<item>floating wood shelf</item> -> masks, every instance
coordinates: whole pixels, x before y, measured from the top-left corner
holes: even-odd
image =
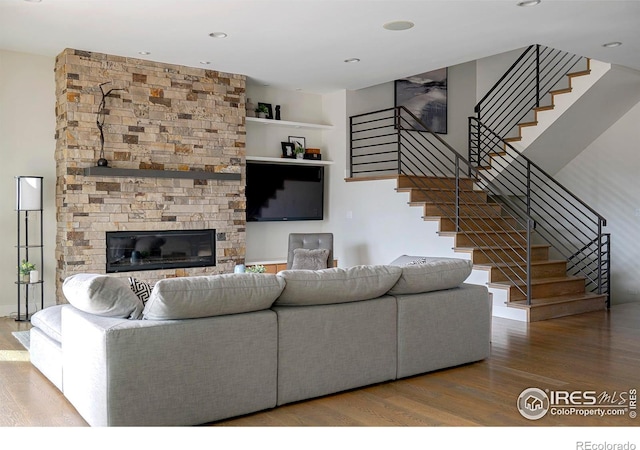
[[[324,130],[329,130],[334,127],[331,125],[312,123],[298,122],[281,120],[265,119],[254,117],[246,117],[246,122],[253,122],[268,125],[284,127],[295,128],[309,129]]]
[[[135,178],[172,178],[202,180],[240,180],[242,176],[238,173],[218,173],[202,171],[155,170],[148,169],[126,169],[95,166],[84,169],[84,176],[126,177]]]
[[[246,161],[259,162],[265,162],[281,164],[316,165],[332,165],[334,161],[320,160],[301,159],[295,158],[278,158],[274,157],[252,156],[246,155]]]

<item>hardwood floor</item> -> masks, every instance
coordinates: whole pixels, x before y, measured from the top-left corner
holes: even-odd
[[[630,418],[628,407],[623,416],[546,415],[537,421],[523,418],[516,406],[518,396],[526,387],[554,391],[593,391],[618,396],[640,387],[640,303],[613,305],[610,311],[595,312],[534,323],[526,323],[494,318],[493,323],[491,357],[481,362],[293,404],[213,424],[217,426],[240,427],[322,426],[429,427],[452,426],[578,426],[601,427],[605,426],[638,427],[640,419]],[[17,340],[11,335],[12,331],[28,329],[30,325],[2,317],[0,321],[0,426],[11,427],[87,426],[84,421],[56,388],[27,361],[7,361],[7,355],[26,355]]]

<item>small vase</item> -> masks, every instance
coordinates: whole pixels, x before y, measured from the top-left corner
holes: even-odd
[[[259,112],[257,113],[259,118],[265,119],[266,117],[266,113],[262,112]]]
[[[30,283],[30,274],[22,274],[22,282],[25,283]]]
[[[36,270],[34,270],[30,272],[29,277],[29,282],[32,283],[36,283],[40,281],[39,272]]]
[[[297,159],[304,159],[304,154],[302,153],[297,153],[296,156]]]

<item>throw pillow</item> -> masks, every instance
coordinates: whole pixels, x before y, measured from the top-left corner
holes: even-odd
[[[144,307],[141,300],[134,294],[125,279],[106,275],[81,273],[67,277],[63,283],[62,290],[68,302],[82,311],[100,316],[138,319]]]
[[[151,294],[153,287],[152,285],[148,283],[130,276],[128,279],[129,281],[130,287],[133,292],[145,305]]]
[[[325,269],[328,267],[327,262],[329,251],[328,249],[305,249],[299,248],[293,250],[292,270],[316,270]]]

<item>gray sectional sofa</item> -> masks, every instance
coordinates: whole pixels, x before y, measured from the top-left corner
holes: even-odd
[[[472,269],[468,260],[438,258],[397,260],[395,265],[361,266],[320,270],[288,270],[273,274],[234,274],[166,279],[157,282],[144,306],[124,279],[102,275],[76,275],[65,280],[64,292],[70,304],[49,307],[32,316],[31,362],[62,391],[82,416],[92,426],[196,425],[259,411],[302,400],[481,360],[490,356],[491,307],[487,288],[463,283]]]

